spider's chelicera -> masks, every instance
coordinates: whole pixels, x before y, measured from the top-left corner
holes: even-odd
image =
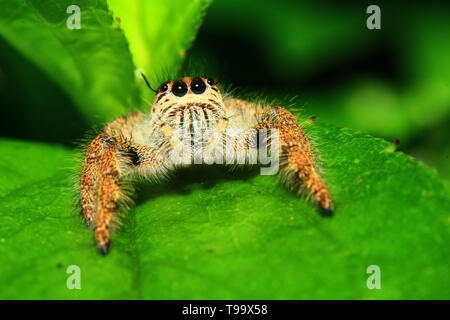
[[[109,123],[87,148],[81,180],[81,202],[83,213],[88,225],[95,230],[96,245],[101,253],[107,253],[110,245],[112,225],[122,205],[128,201],[132,189],[129,183],[133,178],[142,177],[157,181],[166,176],[177,168],[194,164],[215,164],[233,165],[258,163],[271,166],[260,170],[262,174],[280,174],[284,183],[297,191],[302,190],[316,201],[324,213],[332,214],[333,208],[332,199],[324,183],[317,173],[313,153],[307,138],[290,112],[280,106],[269,106],[263,107],[253,103],[235,98],[224,98],[213,79],[204,77],[200,78],[186,77],[180,80],[163,83],[156,91],[156,96],[149,113],[131,113],[125,118],[119,118]]]

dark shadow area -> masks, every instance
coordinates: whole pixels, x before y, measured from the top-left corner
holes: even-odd
[[[233,170],[223,165],[194,165],[191,167],[183,168],[173,172],[171,177],[168,181],[164,181],[158,184],[143,182],[136,184],[137,194],[136,206],[137,206],[161,195],[173,194],[186,195],[190,194],[195,187],[202,189],[210,189],[224,181],[243,180],[248,180],[261,173],[258,166],[250,166],[240,167]]]
[[[415,137],[408,143],[403,145],[401,141],[398,150],[406,153],[429,166],[437,169],[439,175],[448,180],[450,180],[450,168],[447,163],[450,163],[450,139],[449,141],[448,136],[450,125],[450,118],[448,118],[435,127],[416,133]]]
[[[2,115],[0,119],[0,136],[10,138],[42,141],[58,143],[73,147],[73,141],[83,136],[88,128],[74,105],[67,95],[41,70],[2,39],[0,39],[0,98],[2,102]]]
[[[410,77],[404,68],[402,43],[395,35],[393,29],[388,26],[374,32],[367,30],[365,25],[367,16],[365,12],[368,5],[361,3],[356,4],[351,1],[336,2],[328,1],[307,5],[301,2],[289,1],[279,1],[280,7],[290,3],[289,8],[300,11],[305,7],[313,10],[314,16],[310,19],[317,19],[316,28],[323,28],[323,32],[327,33],[329,28],[334,28],[327,24],[326,18],[329,11],[337,11],[345,13],[342,19],[349,18],[360,20],[360,24],[355,25],[360,35],[352,43],[348,44],[349,48],[336,47],[337,52],[321,52],[314,60],[321,60],[311,68],[301,68],[309,62],[300,58],[293,67],[286,61],[278,61],[273,59],[282,55],[274,54],[280,50],[271,43],[271,38],[263,36],[264,28],[258,31],[257,22],[263,23],[260,17],[265,7],[257,8],[259,18],[247,19],[243,13],[233,12],[232,18],[225,12],[219,13],[221,9],[230,8],[214,2],[209,10],[215,14],[207,14],[188,57],[199,60],[223,82],[245,90],[251,90],[275,92],[296,92],[329,90],[363,76],[373,77],[390,83],[397,88],[408,84]],[[389,24],[394,20],[401,24],[404,19],[404,7],[399,3],[383,5],[383,23]],[[311,32],[303,29],[285,29],[286,34]],[[280,38],[291,42],[294,38],[280,33]],[[269,27],[277,22],[268,21]],[[267,11],[268,15],[278,13]],[[278,72],[276,66],[282,66]],[[309,43],[302,43],[306,48]],[[406,15],[411,11],[409,6]],[[398,22],[395,17],[400,17]],[[311,63],[314,58],[309,58]]]
[[[294,92],[322,90],[327,90],[361,75],[370,75],[396,84],[401,86],[407,79],[404,75],[404,71],[400,69],[399,59],[395,46],[388,39],[378,38],[376,42],[371,44],[370,50],[361,51],[357,50],[350,54],[335,57],[312,72],[306,73],[302,70],[292,70],[290,74],[274,74],[266,61],[262,44],[257,42],[251,34],[243,32],[237,33],[232,33],[225,27],[221,29],[209,29],[206,22],[199,32],[194,47],[189,54],[195,57],[201,57],[203,52],[207,52],[209,56],[215,57],[210,67],[221,82],[240,88],[262,91],[267,90],[271,91]]]

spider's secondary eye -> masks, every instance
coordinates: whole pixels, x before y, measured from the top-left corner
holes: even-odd
[[[205,84],[202,80],[196,79],[191,82],[191,90],[196,94],[200,94],[204,93],[206,89],[206,85]]]
[[[209,78],[208,77],[207,82],[210,86],[213,86],[215,83],[213,79]]]
[[[184,82],[180,81],[179,82],[175,82],[172,87],[172,91],[174,95],[180,97],[184,96],[187,92],[188,90],[187,86]]]
[[[161,92],[164,92],[168,90],[168,85],[166,84],[162,84],[159,88],[158,90]]]

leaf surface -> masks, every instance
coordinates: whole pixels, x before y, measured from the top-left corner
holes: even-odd
[[[76,105],[86,122],[90,125],[116,117],[140,103],[138,93],[134,80],[134,68],[126,39],[123,33],[114,23],[105,1],[77,1],[76,3],[80,9],[80,29],[68,29],[67,21],[74,12],[67,13],[67,8],[75,2],[67,0],[47,2],[37,1],[13,0],[15,1],[2,1],[0,15],[0,35],[21,54],[36,65],[65,92]],[[64,106],[55,106],[54,114],[58,112]]]
[[[257,169],[241,170],[231,173],[220,167],[197,167],[179,172],[171,181],[158,185],[141,186],[136,208],[125,217],[123,229],[115,234],[110,254],[103,256],[96,253],[92,232],[86,228],[73,208],[73,188],[68,174],[75,152],[56,146],[5,140],[0,143],[0,153],[7,156],[3,159],[0,177],[0,243],[2,298],[126,298],[175,299],[273,299],[331,298],[384,299],[449,298],[448,263],[449,220],[450,204],[448,186],[429,168],[394,150],[394,146],[384,141],[343,129],[329,127],[319,123],[309,128],[319,146],[324,177],[335,200],[337,213],[331,218],[322,218],[313,205],[280,187],[274,176],[261,176]],[[366,267],[377,264],[381,268],[382,290],[369,290],[366,286]],[[81,267],[81,290],[68,290],[66,269],[70,264]],[[27,161],[26,170],[18,161]]]

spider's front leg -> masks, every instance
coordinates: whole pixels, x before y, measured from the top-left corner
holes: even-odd
[[[285,181],[288,186],[300,191],[302,187],[306,188],[307,196],[313,196],[325,214],[332,214],[334,209],[332,199],[329,192],[324,183],[317,173],[313,154],[308,140],[306,136],[299,126],[294,116],[288,111],[281,107],[268,107],[257,115],[258,122],[257,129],[277,129],[279,137],[279,145],[281,156],[285,157],[286,161],[281,167],[281,174],[285,176]]]
[[[126,120],[121,118],[117,119],[104,128],[102,132],[93,140],[87,151],[83,171],[81,185],[81,202],[84,215],[89,226],[95,229],[95,238],[98,249],[103,254],[107,253],[111,238],[111,226],[114,215],[121,204],[129,199],[125,188],[130,188],[124,184],[126,178],[134,174],[140,174],[145,175],[151,172],[158,172],[162,162],[151,148],[130,142],[132,126],[141,119],[141,114],[132,114]]]

